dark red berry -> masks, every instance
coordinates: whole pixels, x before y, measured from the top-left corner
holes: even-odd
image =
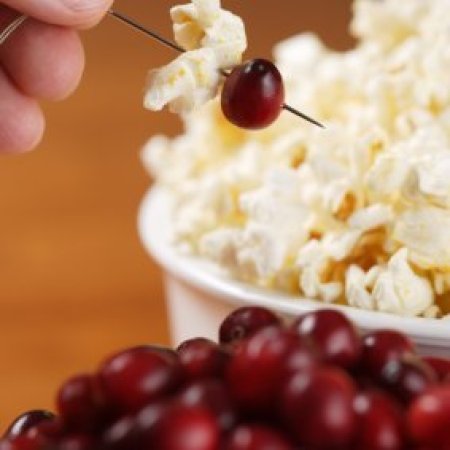
[[[136,427],[132,434],[134,434],[133,439],[137,439],[138,444],[136,448],[154,448],[155,434],[158,429],[159,425],[162,420],[173,406],[173,402],[170,400],[161,400],[163,401],[154,402],[142,409],[135,417]]]
[[[181,372],[179,365],[175,360],[149,347],[137,347],[116,354],[103,363],[99,371],[99,377],[102,388],[109,402],[113,404],[121,413],[135,412],[153,401],[161,398],[174,391],[180,382]]]
[[[22,414],[14,420],[7,430],[4,435],[5,437],[10,438],[24,434],[34,427],[43,422],[53,422],[55,415],[51,412],[44,410],[32,410]]]
[[[301,336],[308,337],[312,339],[320,351],[325,362],[347,368],[353,367],[358,363],[361,352],[361,346],[358,334],[352,323],[341,313],[334,310],[323,309],[310,312],[302,315],[293,323],[292,328]]]
[[[263,425],[240,425],[232,431],[226,441],[223,450],[294,450],[294,446],[289,441],[281,432]]]
[[[308,359],[305,345],[296,334],[291,331],[272,326],[263,328],[239,344],[236,348],[227,369],[227,383],[232,396],[237,405],[244,410],[263,414],[272,412],[279,392],[280,385],[284,379],[296,366],[300,369],[299,365],[303,364],[305,368],[311,366],[316,362],[312,350]],[[296,361],[290,360],[289,356],[298,352],[303,356]]]
[[[55,417],[53,420],[43,421],[39,423],[35,426],[31,428],[27,431],[27,435],[32,436],[36,435],[50,441],[56,441],[67,432],[65,426],[60,417]]]
[[[67,436],[62,439],[58,442],[57,450],[97,450],[96,445],[95,439],[88,435],[70,435],[72,436]]]
[[[275,65],[269,61],[262,59],[254,59],[234,68],[225,81],[222,93],[221,104],[224,115],[230,122],[239,127],[250,129],[258,129],[266,127],[275,121],[281,112],[284,101],[284,87],[281,75]]]
[[[427,363],[431,367],[433,368],[437,375],[439,380],[445,382],[450,380],[450,360],[436,357],[422,357],[423,361]]]
[[[39,436],[20,435],[4,441],[0,445],[0,450],[45,450],[49,443],[49,442]]]
[[[253,333],[267,326],[274,325],[281,325],[280,319],[271,311],[262,307],[253,306],[251,307],[242,307],[234,311],[226,317],[220,326],[219,333],[219,342],[222,344],[231,344],[236,343],[251,335]]]
[[[229,358],[229,354],[214,342],[204,338],[195,338],[184,342],[178,347],[177,351],[182,369],[186,378],[192,380],[210,377],[220,377],[223,373],[226,364]]]
[[[392,360],[386,364],[381,375],[380,380],[381,384],[396,396],[402,402],[408,403],[437,381],[437,377],[433,369],[420,359],[412,355],[405,355],[401,358]]]
[[[450,386],[436,386],[429,389],[424,393],[416,398],[411,405],[407,414],[407,419],[409,434],[414,442],[418,445],[427,446],[433,449],[450,448]]]
[[[230,430],[237,420],[236,413],[231,402],[229,394],[224,384],[219,379],[210,379],[196,382],[188,386],[180,393],[178,398],[180,403],[189,407],[202,407],[209,410],[216,418],[219,425],[222,430],[226,431]]]
[[[350,448],[350,444],[355,436],[357,425],[357,418],[353,406],[355,395],[355,387],[346,373],[338,369],[324,367],[307,371],[300,372],[290,378],[283,388],[281,394],[281,410],[286,424],[299,444],[320,448]]]
[[[109,450],[126,450],[138,448],[138,444],[140,435],[138,429],[135,417],[129,416],[124,416],[111,425],[104,431],[102,439],[102,448],[104,447]]]
[[[380,392],[373,391],[359,394],[356,398],[354,404],[358,419],[358,430],[354,450],[403,450],[405,443],[405,426],[400,407],[395,403],[386,395]]]
[[[165,450],[218,450],[220,441],[220,430],[217,421],[211,412],[206,409],[199,407],[188,407],[180,405],[175,405],[168,409],[161,419],[157,423],[154,428],[152,444],[149,448]]]
[[[361,368],[373,377],[379,377],[384,369],[385,366],[389,361],[399,359],[404,355],[410,353],[414,353],[414,345],[407,336],[392,330],[381,330],[370,333],[364,336],[362,340],[362,347]]]
[[[64,423],[67,428],[74,431],[93,431],[101,424],[105,410],[105,403],[96,377],[88,374],[83,374],[71,378],[64,383],[59,390],[56,398],[57,408]]]

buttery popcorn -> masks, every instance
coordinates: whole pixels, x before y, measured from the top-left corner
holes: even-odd
[[[228,68],[240,63],[247,44],[244,24],[240,18],[222,9],[219,0],[193,0],[190,4],[175,6],[170,10],[173,26],[175,40],[186,52],[164,67],[150,72],[147,91],[144,100],[145,107],[151,110],[161,110],[164,106],[169,105],[171,111],[178,113],[187,113],[197,108],[216,96],[221,80],[220,70]]]
[[[326,130],[317,129],[286,113],[269,128],[254,133],[234,128],[223,118],[217,101],[208,103],[184,118],[186,133],[173,139],[158,136],[151,139],[143,152],[144,162],[159,183],[171,191],[175,200],[174,218],[174,244],[219,264],[234,277],[270,289],[286,291],[304,297],[406,316],[450,318],[450,169],[450,0],[355,0],[351,30],[360,41],[354,49],[341,53],[327,49],[316,36],[308,33],[293,37],[275,46],[275,58],[284,78],[288,101],[326,124]],[[172,10],[176,40],[190,50],[181,62],[161,71],[156,91],[177,110],[188,110],[214,95],[216,79],[211,67],[236,63],[242,53],[244,40],[234,17],[223,13],[218,2],[204,0]],[[168,85],[167,80],[182,66],[192,77]],[[200,59],[211,78],[202,89],[197,72]]]

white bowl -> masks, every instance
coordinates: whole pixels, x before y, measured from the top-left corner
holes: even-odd
[[[172,198],[168,192],[162,188],[157,187],[150,190],[145,197],[141,206],[138,221],[139,233],[144,245],[152,257],[163,267],[165,274],[167,305],[173,343],[176,344],[190,337],[201,336],[216,339],[218,327],[222,319],[237,306],[248,305],[260,305],[271,309],[283,316],[292,318],[304,312],[319,308],[332,307],[343,312],[347,316],[363,331],[391,328],[407,334],[415,341],[421,353],[450,357],[450,321],[420,318],[405,318],[390,314],[368,311],[347,306],[331,306],[313,300],[262,289],[230,279],[216,266],[195,257],[180,255],[171,245]]]

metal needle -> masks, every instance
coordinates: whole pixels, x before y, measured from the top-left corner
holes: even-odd
[[[129,17],[117,11],[111,9],[109,12],[113,17],[154,39],[172,49],[183,54],[186,50],[171,41],[166,39],[158,34],[147,28],[142,25]],[[321,128],[325,128],[323,124],[304,114],[292,107],[284,103],[283,108],[293,114]],[[228,72],[221,70],[222,75],[228,76]]]

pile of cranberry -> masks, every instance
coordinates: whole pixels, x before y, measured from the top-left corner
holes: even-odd
[[[0,450],[305,450],[328,449],[357,450],[450,450],[450,362],[436,358],[419,358],[408,338],[395,331],[381,330],[361,336],[345,316],[333,310],[322,310],[306,313],[287,325],[271,312],[258,306],[237,309],[223,321],[219,331],[219,344],[203,338],[188,340],[174,350],[151,346],[141,346],[122,351],[105,360],[95,373],[75,376],[62,385],[56,396],[57,414],[39,410],[26,412],[13,422],[0,444]]]

